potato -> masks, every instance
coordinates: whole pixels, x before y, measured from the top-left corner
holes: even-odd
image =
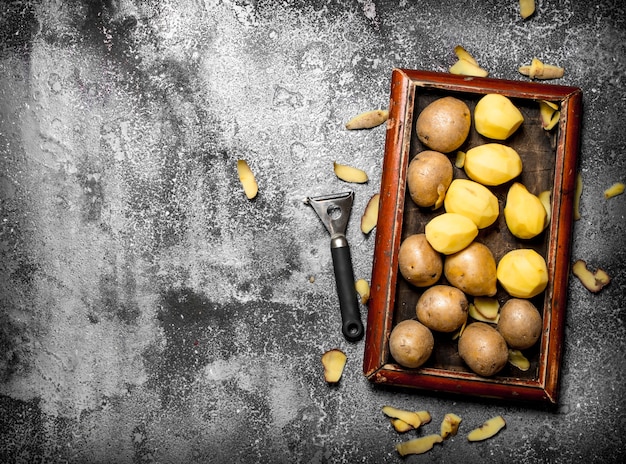
[[[542,319],[540,314],[536,307],[528,300],[514,298],[507,301],[501,308],[497,329],[500,332],[510,348],[519,350],[523,350],[531,347],[536,343],[540,336],[542,331]]]
[[[548,281],[548,277],[547,266],[544,258],[535,251],[531,249],[515,249],[505,254],[498,263],[496,273],[497,279],[508,294],[517,298],[531,298],[539,294],[546,288]]]
[[[446,192],[452,181],[453,175],[453,169],[452,164],[447,156],[439,152],[430,150],[426,150],[416,155],[409,164],[407,174],[407,178],[409,193],[413,201],[420,207],[433,207],[436,205],[441,206]]]
[[[436,285],[427,289],[419,298],[416,307],[416,314],[419,321],[425,326],[434,331],[450,333],[458,329],[464,324],[467,319],[469,303],[464,293],[457,288],[447,285]]]
[[[398,364],[408,368],[418,368],[426,362],[432,353],[434,346],[434,338],[430,330],[421,323],[415,320],[406,320],[397,324],[390,333],[389,344],[390,354]]]
[[[473,221],[466,216],[456,213],[448,213],[446,212],[430,220],[425,227],[425,234],[428,241],[435,250],[446,255],[454,253],[461,250],[469,245],[478,234],[478,229]]]
[[[460,178],[452,181],[449,187],[444,200],[444,207],[446,212],[457,213],[464,215],[471,219],[480,230],[493,224],[497,219],[499,215],[499,204],[496,196],[486,186],[474,181]]]
[[[427,240],[425,234],[413,234],[406,238],[401,244],[398,255],[399,269],[401,274],[408,282],[417,287],[425,287],[435,284],[441,276],[443,269],[443,261],[441,255],[436,251],[432,247]]]
[[[517,107],[506,96],[499,94],[487,94],[478,101],[474,110],[474,118],[475,128],[478,133],[489,138],[499,140],[504,140],[510,137],[520,126],[524,120],[523,116]]]
[[[541,233],[545,228],[547,224],[547,216],[546,209],[540,199],[536,196],[528,191],[524,185],[518,182],[514,182],[510,187],[507,195],[506,202],[503,212],[508,229],[515,237],[523,239],[529,239],[534,237]]]
[[[464,170],[469,178],[484,185],[491,186],[495,186],[500,185],[513,179],[521,173],[523,168],[522,161],[518,153],[511,147],[498,143],[488,143],[471,148],[466,153],[464,165]]]
[[[487,377],[492,376],[499,372],[504,368],[508,361],[508,348],[506,342],[500,333],[496,329],[485,323],[481,322],[475,322],[467,325],[460,338],[458,344],[459,355],[472,371],[481,376]]]
[[[445,153],[452,152],[461,146],[465,141],[469,133],[471,122],[471,113],[469,107],[462,101],[454,97],[449,96],[435,100],[423,109],[417,119],[415,128],[420,141],[430,149]]]
[[[497,290],[496,286],[497,278],[496,273],[497,269],[495,259],[492,253],[488,247],[478,242],[474,242],[465,248],[453,254],[446,256],[444,263],[444,275],[450,284],[468,294],[474,296],[491,296],[495,295]]]

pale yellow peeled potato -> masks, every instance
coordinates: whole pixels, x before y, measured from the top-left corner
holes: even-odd
[[[484,95],[477,103],[474,110],[474,123],[476,131],[480,134],[491,139],[504,140],[510,137],[520,127],[524,120],[523,115],[510,99],[504,95],[492,93]]]

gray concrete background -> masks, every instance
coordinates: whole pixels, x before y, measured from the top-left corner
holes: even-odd
[[[143,463],[241,463],[256,462],[367,463],[400,462],[393,445],[410,437],[394,433],[380,410],[383,405],[430,410],[434,419],[421,433],[436,433],[444,413],[454,412],[462,417],[461,433],[423,456],[406,458],[406,462],[621,462],[626,455],[624,249],[626,194],[605,201],[602,190],[625,177],[626,12],[622,1],[538,1],[535,17],[522,21],[517,1],[475,0],[306,2],[155,0],[4,1],[0,15],[0,462]],[[302,198],[347,189],[332,173],[333,160],[362,167],[370,176],[369,184],[353,186],[356,197],[348,232],[356,278],[370,278],[374,236],[362,236],[357,222],[368,198],[379,188],[385,131],[347,132],[342,126],[353,114],[388,105],[391,70],[395,67],[444,71],[455,61],[452,47],[462,43],[495,78],[523,79],[516,69],[536,57],[567,69],[559,83],[581,87],[585,95],[580,167],[584,182],[580,220],[574,225],[573,256],[605,269],[614,279],[600,294],[591,294],[574,278],[570,283],[560,405],[554,409],[373,387],[361,373],[364,342],[349,344],[341,337],[327,233]],[[349,355],[342,383],[331,389],[322,381],[320,354],[337,346]],[[468,444],[464,433],[497,413],[507,418],[507,428],[491,441]],[[259,181],[259,197],[251,203],[243,194],[236,172],[236,159],[247,158]]]

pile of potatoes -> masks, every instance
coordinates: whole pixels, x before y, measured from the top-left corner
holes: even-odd
[[[472,113],[466,103],[454,97],[438,98],[421,111],[415,123],[417,137],[427,149],[417,154],[409,164],[407,174],[408,194],[419,208],[444,209],[426,224],[423,232],[407,236],[401,244],[398,257],[400,273],[408,283],[423,290],[415,309],[416,319],[403,320],[392,329],[389,341],[390,355],[403,367],[416,368],[422,366],[432,354],[435,342],[433,332],[448,333],[458,341],[458,352],[465,364],[476,374],[487,377],[499,373],[509,361],[521,369],[528,368],[528,362],[521,351],[533,347],[538,341],[542,331],[542,316],[530,300],[545,290],[548,282],[548,274],[545,259],[531,248],[524,248],[524,241],[542,233],[550,219],[549,196],[544,192],[542,198],[532,193],[521,183],[515,181],[523,169],[521,157],[513,148],[502,143],[518,130],[524,121],[523,115],[510,99],[500,94],[487,94],[477,102],[473,115],[474,129],[489,141],[466,151],[461,166],[468,178],[454,178],[454,169],[449,156],[461,147],[469,135],[472,122]],[[503,211],[504,218],[509,231],[520,240],[520,246],[504,255],[497,263],[489,247],[475,240],[480,230],[493,225],[500,215],[498,200],[490,188],[510,183]],[[502,307],[495,297],[498,283],[508,295]]]

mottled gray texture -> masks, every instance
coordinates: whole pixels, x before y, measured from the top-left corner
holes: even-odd
[[[625,143],[626,15],[622,1],[538,1],[536,16],[522,22],[516,1],[477,0],[280,2],[242,0],[54,1],[3,1],[0,23],[0,462],[142,463],[275,462],[349,463],[400,462],[393,445],[409,437],[395,434],[380,410],[384,404],[431,411],[434,421],[422,433],[436,433],[445,412],[461,415],[465,432],[495,414],[505,415],[508,427],[494,440],[469,445],[462,433],[411,462],[621,462],[626,456],[626,378],[625,235],[626,194],[605,201],[602,191],[616,181],[626,181]],[[445,71],[454,61],[453,46],[462,43],[495,78],[523,79],[516,69],[534,56],[567,69],[560,83],[582,87],[585,96],[580,166],[584,181],[580,219],[574,227],[573,256],[605,269],[614,281],[596,296],[571,279],[560,405],[554,410],[480,400],[384,390],[370,385],[361,372],[364,342],[349,344],[341,337],[327,233],[311,209],[301,202],[308,195],[345,190],[332,173],[333,160],[363,167],[371,177],[369,184],[355,186],[356,201],[348,231],[356,277],[370,279],[374,239],[360,234],[358,216],[380,183],[385,128],[348,133],[342,126],[355,113],[387,105],[392,67]],[[320,353],[336,346],[350,357],[341,384],[332,389],[322,381]],[[244,197],[236,172],[236,159],[247,158],[259,181],[259,197],[251,202]]]

